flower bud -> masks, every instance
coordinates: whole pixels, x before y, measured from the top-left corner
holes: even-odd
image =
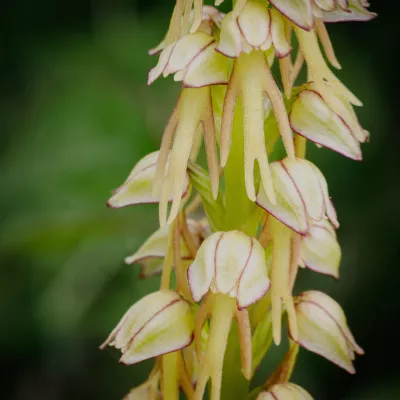
[[[176,293],[168,290],[163,290],[148,295],[137,302],[130,308],[108,338],[101,346],[102,349],[109,345],[121,350],[122,354],[120,362],[127,365],[134,364],[147,359],[178,350],[187,346],[193,341],[193,324],[191,312],[189,304]]]
[[[328,221],[325,220],[318,223],[313,223],[309,231],[306,236],[302,237],[300,251],[301,263],[308,268],[317,272],[337,278],[340,276],[338,271],[341,257],[341,250],[336,238],[336,232]]]
[[[346,318],[342,309],[338,303],[324,293],[316,291],[308,291],[301,294],[296,300],[296,309],[298,329],[298,343],[305,348],[324,357],[354,375],[355,371],[352,362],[355,357],[355,353],[361,355],[365,353],[356,342],[347,325]]]
[[[265,295],[269,288],[270,282],[268,277],[263,248],[257,240],[239,231],[232,231],[228,232],[217,232],[208,237],[202,244],[193,263],[189,266],[188,273],[189,284],[194,300],[199,301],[211,288],[211,292],[227,294],[236,298],[238,308],[245,308],[252,304]]]
[[[140,160],[135,166],[125,182],[119,188],[114,191],[114,195],[108,200],[107,205],[112,208],[120,208],[126,206],[147,203],[159,203],[159,196],[155,196],[153,193],[153,185],[156,172],[156,168],[159,152],[159,151],[149,154]],[[183,192],[182,197],[183,197],[187,194],[189,187],[189,181],[187,173],[186,175]]]
[[[277,197],[276,204],[272,204],[262,187],[257,197],[256,203],[267,211],[283,223],[298,233],[303,235],[308,232],[313,221],[319,222],[328,217],[335,227],[339,226],[336,215],[336,212],[329,197],[328,189],[326,181],[320,170],[313,164],[306,160],[297,158],[295,159],[286,158],[282,160],[271,163],[271,174]]]
[[[282,383],[271,386],[267,391],[262,392],[258,395],[257,400],[313,400],[310,394],[305,390],[301,387],[295,384],[291,383]]]

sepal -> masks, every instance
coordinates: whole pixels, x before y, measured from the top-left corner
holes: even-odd
[[[175,292],[164,290],[147,295],[132,306],[127,312],[105,342],[101,346],[102,350],[108,345],[112,346],[118,349],[122,352],[121,363],[128,365],[134,364],[147,359],[171,352],[188,346],[193,341],[193,324],[190,305]]]
[[[161,197],[153,194],[153,185],[156,173],[156,167],[159,154],[159,151],[149,154],[140,160],[135,166],[124,183],[119,188],[115,190],[113,196],[108,200],[107,205],[112,208],[119,208],[131,205],[153,203],[158,203]],[[188,193],[189,187],[189,181],[187,173],[184,182],[184,188],[182,192],[182,198]],[[167,166],[169,163],[169,157],[168,155]],[[172,201],[171,197],[168,201]]]
[[[230,231],[228,232],[217,232],[208,237],[201,245],[194,261],[188,269],[188,281],[194,300],[198,301],[210,290],[214,293],[228,294],[236,299],[238,309],[246,308],[265,295],[271,285],[267,273],[264,254],[264,250],[257,240],[239,231]]]
[[[282,383],[271,386],[267,391],[262,392],[258,395],[257,400],[314,400],[311,396],[306,390],[299,386],[295,384],[291,383]]]
[[[303,293],[295,299],[298,329],[298,343],[305,348],[324,357],[354,375],[355,371],[352,363],[356,353],[360,355],[364,354],[363,350],[356,342],[348,326],[344,312],[338,303],[324,293],[317,291],[309,291]]]

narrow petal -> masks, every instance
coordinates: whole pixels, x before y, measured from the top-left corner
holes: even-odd
[[[271,102],[275,117],[279,127],[280,132],[286,152],[289,157],[294,157],[294,151],[293,136],[292,131],[290,126],[286,109],[281,93],[277,85],[267,64],[265,64],[264,80],[262,83],[264,89],[268,97]]]
[[[178,123],[179,117],[179,103],[182,95],[182,91],[180,95],[172,113],[164,130],[160,148],[159,155],[157,159],[157,163],[155,177],[153,187],[153,195],[159,197],[161,193],[162,187],[166,173],[166,167],[170,153],[170,148],[172,144],[173,140],[173,136],[175,132]]]
[[[338,69],[341,69],[341,65],[337,59],[334,51],[333,46],[326,28],[324,23],[320,20],[316,18],[316,30],[321,43],[324,49],[326,56],[329,61],[331,65]]]
[[[245,179],[247,195],[254,202],[256,198],[256,191],[254,183],[254,164],[257,159],[259,164],[261,177],[265,192],[273,204],[276,203],[276,197],[271,177],[265,143],[264,130],[264,108],[263,93],[259,86],[260,74],[262,79],[263,68],[265,61],[262,54],[251,54],[250,56],[242,55],[239,61],[241,78],[243,82],[241,85],[243,112],[244,133]]]
[[[293,104],[290,116],[290,121],[292,128],[297,134],[301,135],[314,142],[329,148],[352,159],[361,160],[361,151],[359,143],[353,135],[347,124],[345,124],[342,118],[330,108],[318,93],[308,90],[301,92]]]
[[[233,69],[228,87],[225,95],[223,107],[221,124],[220,141],[220,160],[222,168],[226,165],[228,159],[231,142],[231,138],[232,126],[237,97],[239,92],[239,83],[235,73],[235,69],[237,65],[235,64]]]
[[[172,43],[165,47],[163,51],[161,52],[157,65],[149,71],[147,84],[149,85],[153,83],[157,78],[163,74],[166,68],[171,55],[173,49],[176,43]]]
[[[211,188],[212,194],[214,200],[218,197],[219,179],[219,167],[216,149],[216,142],[214,121],[212,104],[211,93],[209,93],[209,98],[208,105],[205,111],[205,115],[203,120],[204,136],[204,140],[205,144],[208,167],[209,171]]]
[[[271,26],[271,34],[277,57],[280,58],[286,57],[292,50],[292,48],[288,41],[286,36],[285,31],[284,21],[282,15],[274,8],[269,10],[272,19]]]
[[[336,211],[329,195],[328,186],[325,178],[320,170],[316,167],[313,169],[318,176],[320,185],[325,201],[325,212],[327,216],[332,224],[336,229],[339,228],[339,223],[337,217]]]
[[[178,106],[179,108],[179,119],[176,129],[174,143],[171,152],[169,165],[165,173],[165,178],[162,187],[159,212],[161,225],[172,222],[178,213],[185,184],[185,179],[188,162],[192,148],[194,139],[198,126],[202,120],[209,101],[210,91],[209,87],[197,89],[187,88],[183,90]],[[167,222],[167,202],[172,196],[172,204],[170,214]]]
[[[235,318],[238,325],[240,346],[240,350],[242,369],[243,374],[247,380],[251,380],[252,372],[252,338],[251,327],[249,317],[247,310],[235,310]]]
[[[198,29],[202,21],[203,13],[203,0],[194,0],[193,22],[190,32],[193,33]]]
[[[270,3],[275,7],[286,17],[301,28],[309,31],[313,28],[313,24],[314,24],[312,11],[311,0],[270,0]]]
[[[319,46],[315,32],[306,32],[303,30],[295,28],[296,35],[300,44],[300,48],[306,60],[312,79],[315,83],[317,91],[322,95],[327,102],[334,110],[340,114],[340,109],[337,108],[337,95],[343,97],[353,104],[358,106],[362,105],[361,101],[345,86],[340,81],[332,72],[328,67],[324,59]]]

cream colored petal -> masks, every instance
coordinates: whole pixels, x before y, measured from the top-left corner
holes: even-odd
[[[138,251],[131,256],[124,259],[127,264],[133,264],[141,261],[147,258],[155,257],[162,258],[166,256],[168,244],[168,236],[170,228],[169,226],[164,226],[152,234],[138,250]],[[181,258],[189,258],[190,254],[189,250],[186,245],[184,240],[181,240]]]
[[[336,5],[336,4],[335,0],[313,0],[320,9],[326,11],[331,11],[335,9]]]
[[[297,133],[316,143],[332,149],[333,150],[350,158],[357,160],[361,160],[361,151],[359,143],[353,135],[348,126],[339,115],[330,108],[319,94],[313,91],[305,90],[299,94],[293,105],[290,115],[290,122],[293,130]]]
[[[323,21],[331,23],[334,22],[359,21],[368,21],[375,18],[378,14],[371,12],[361,4],[359,0],[348,0],[348,9],[342,9],[338,7],[333,11],[327,12],[324,13]]]
[[[282,162],[288,173],[293,180],[305,204],[309,216],[316,221],[320,221],[324,218],[325,212],[325,200],[319,182],[319,174],[314,173],[316,168],[311,162],[306,160],[297,158],[297,159],[291,159],[285,158]]]
[[[208,292],[215,275],[215,259],[216,249],[223,233],[221,232],[216,232],[210,236],[203,242],[198,251],[195,259],[188,269],[188,280],[194,301],[198,302]]]
[[[266,6],[254,1],[247,1],[246,6],[238,18],[238,25],[243,36],[247,43],[255,49],[259,49],[263,42],[268,38],[270,30],[270,15]]]
[[[237,57],[240,55],[242,48],[242,36],[236,20],[232,12],[226,15],[223,19],[221,25],[221,29],[219,42],[217,47],[217,51],[223,54],[228,57]]]
[[[177,293],[170,291],[157,291],[146,296],[133,305],[124,316],[121,321],[119,328],[115,335],[114,343],[112,345],[118,349],[123,349],[151,318],[171,303],[181,300]]]
[[[321,223],[315,224],[312,225],[308,234],[302,239],[301,246],[301,257],[304,264],[309,268],[317,272],[339,278],[339,266],[341,258],[341,250],[336,238],[332,234],[330,230],[326,225],[331,225],[326,220]]]
[[[184,85],[188,87],[196,88],[208,85],[221,84],[227,84],[229,80],[229,60],[224,56],[215,50],[217,45],[216,43],[212,43],[195,57],[195,58],[189,65],[183,79]]]
[[[319,179],[320,186],[325,200],[325,212],[327,216],[332,224],[336,229],[339,227],[339,223],[337,217],[336,211],[329,195],[328,186],[325,178],[322,173],[318,168],[314,166],[314,170],[317,175],[318,175]]]
[[[280,162],[275,162],[270,165],[272,178],[275,189],[277,202],[274,206],[268,198],[263,188],[261,188],[257,196],[256,203],[267,211],[284,224],[301,234],[305,234],[309,230],[305,205],[293,181],[283,166]]]
[[[159,196],[153,193],[153,188],[156,172],[156,168],[159,152],[154,152],[145,157],[135,166],[122,186],[115,190],[114,195],[108,200],[107,205],[113,208],[120,208],[126,206],[147,203],[159,203]],[[187,175],[186,177],[182,194],[187,192],[189,183]]]
[[[216,291],[226,294],[236,287],[239,279],[245,269],[251,253],[252,247],[252,241],[250,237],[239,231],[230,231],[222,234],[216,248],[214,263],[215,275]]]
[[[132,340],[127,346],[126,350],[120,360],[120,362],[129,365],[183,348],[189,345],[193,339],[193,324],[191,312],[189,304],[183,300],[178,300],[173,303],[167,305],[162,309],[143,325],[141,330],[137,332]]]
[[[163,74],[166,68],[171,55],[173,49],[176,43],[172,43],[164,48],[164,49],[160,55],[157,65],[149,71],[147,84],[149,85],[154,82],[157,78]]]
[[[197,33],[190,34],[183,37],[177,41],[172,51],[166,67],[164,71],[164,75],[174,73],[187,67],[201,51],[209,45],[214,39],[206,33],[202,32],[195,32]]]
[[[347,324],[347,320],[344,312],[340,305],[333,299],[324,293],[319,291],[308,291],[301,294],[301,299],[304,301],[312,302],[316,304],[325,310],[336,322],[346,339],[348,344],[353,352],[354,351],[360,355],[364,354],[364,350],[357,344]]]
[[[269,10],[271,17],[271,35],[276,52],[277,57],[280,58],[286,57],[292,50],[292,48],[288,42],[286,37],[285,30],[284,21],[282,15],[274,8]]]
[[[245,269],[240,277],[239,282],[237,296],[237,304],[239,308],[246,308],[264,296],[270,288],[270,281],[267,274],[267,268],[265,260],[265,250],[257,240],[253,238],[251,238],[252,245],[249,257],[246,263]]]
[[[326,358],[340,367],[353,374],[355,371],[352,364],[353,354],[352,350],[348,347],[347,340],[334,318],[316,303],[307,301],[302,301],[296,305],[297,321],[299,333],[298,343],[305,348]]]
[[[307,30],[311,30],[314,24],[312,10],[311,0],[270,0],[270,3],[280,11],[283,15],[301,28]]]
[[[301,387],[292,383],[282,383],[280,384],[276,384],[271,387],[266,391],[261,392],[257,398],[257,400],[314,400],[309,393]]]

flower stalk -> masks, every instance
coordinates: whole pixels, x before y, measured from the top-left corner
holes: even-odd
[[[160,275],[160,290],[145,297],[131,306],[101,347],[112,346],[122,353],[120,362],[128,366],[155,356],[155,367],[146,382],[130,391],[126,398],[177,400],[182,390],[188,400],[212,399],[307,400],[313,399],[306,390],[290,381],[301,347],[320,355],[353,375],[355,356],[365,353],[356,342],[340,305],[326,294],[312,290],[299,293],[295,283],[302,267],[338,279],[341,251],[336,232],[340,225],[323,172],[307,158],[306,148],[314,143],[355,160],[361,160],[361,144],[367,142],[370,134],[362,128],[353,106],[361,106],[361,102],[333,73],[325,60],[334,68],[340,68],[325,22],[368,21],[375,17],[364,0],[300,0],[236,0],[226,15],[214,7],[204,5],[202,0],[177,0],[166,37],[149,54],[159,54],[158,62],[149,72],[148,83],[170,75],[182,85],[181,93],[164,130],[160,150],[146,156],[136,164],[126,180],[113,194],[107,204],[112,208],[158,202],[160,225],[137,251],[125,259],[127,264],[139,264],[141,277]],[[270,346],[283,346],[282,336],[288,336],[289,346],[280,364],[261,386],[250,391],[253,374],[264,358],[268,359]],[[296,86],[302,66],[307,66],[307,81]],[[271,72],[274,62],[279,62],[280,81]],[[208,170],[199,161],[203,142]],[[279,144],[286,152],[281,159],[274,148]]]

